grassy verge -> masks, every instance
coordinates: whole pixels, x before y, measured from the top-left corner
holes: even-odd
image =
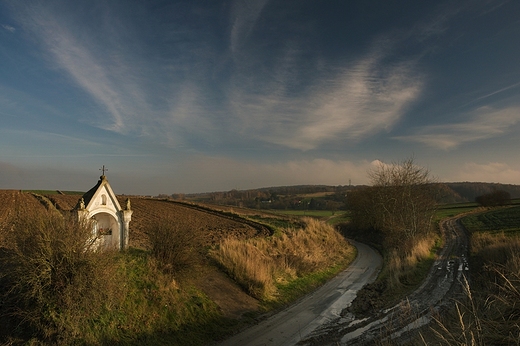
[[[23,190],[23,192],[30,193],[34,193],[42,195],[53,195],[57,194],[72,195],[82,195],[86,192],[76,191],[67,191],[49,190]]]
[[[307,285],[311,291],[314,285],[331,273],[329,268],[338,268],[341,264],[345,265],[346,260],[354,260],[355,250],[341,235],[330,226],[313,219],[305,219],[306,227],[298,229],[285,229],[281,234],[265,239],[254,239],[246,242],[233,239],[228,239],[221,242],[220,246],[212,251],[211,255],[233,279],[243,287],[248,293],[264,302],[273,302],[266,305],[275,305],[286,302],[299,293],[297,289]]]
[[[380,309],[394,305],[405,296],[417,289],[424,280],[428,274],[430,269],[436,258],[436,254],[442,245],[442,240],[437,236],[432,234],[416,242],[415,246],[411,248],[404,254],[398,254],[393,251],[383,251],[383,267],[380,274],[375,282],[367,285],[359,291],[356,298],[352,303],[349,309],[358,316],[363,316],[371,314]]]
[[[348,265],[355,257],[356,252],[354,251],[344,262],[321,271],[315,272],[293,280],[287,283],[281,283],[276,285],[278,295],[275,300],[267,300],[262,302],[262,306],[264,310],[273,310],[284,306],[313,291],[317,288],[324,284],[335,276],[340,272],[348,267]]]
[[[266,215],[251,215],[246,217],[258,223],[264,224],[269,226],[275,230],[275,234],[281,234],[284,229],[291,228],[297,228],[304,227],[304,224],[299,219],[283,217],[273,217]]]
[[[400,256],[391,252],[384,252],[385,265],[379,279],[387,282],[387,287],[382,296],[382,301],[389,302],[394,302],[406,295],[412,292],[421,284],[428,274],[430,269],[434,262],[437,254],[444,244],[441,236],[437,233],[432,233],[428,237],[418,240],[405,256]],[[435,215],[435,221],[438,229],[440,220],[473,211],[480,206],[475,203],[469,202],[467,203],[459,203],[439,206]]]
[[[472,211],[479,207],[478,203],[469,202],[467,203],[463,203],[449,204],[441,205],[437,208],[436,217],[436,221],[438,222],[443,219],[453,217],[460,214]]]
[[[273,213],[292,216],[300,216],[313,217],[324,218],[333,216],[344,213],[344,211],[321,210],[272,210]]]
[[[321,220],[326,220],[327,224],[334,226],[344,223],[348,223],[350,220],[350,215],[348,211],[317,210],[272,210],[271,213],[276,214],[299,218],[312,217]]]
[[[302,218],[303,217],[311,217],[322,220],[326,220],[329,225],[335,226],[342,223],[346,223],[350,221],[350,215],[348,211],[344,211],[342,210],[338,211],[328,210],[271,210],[270,213],[276,214]]]

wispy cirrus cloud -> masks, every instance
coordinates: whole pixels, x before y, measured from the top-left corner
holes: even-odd
[[[57,1],[51,4],[30,2],[30,4],[14,3],[13,10],[24,27],[41,46],[49,64],[55,69],[64,70],[73,82],[73,87],[82,90],[94,100],[100,109],[91,112],[92,118],[82,118],[81,121],[103,129],[122,134],[134,134],[151,138],[168,145],[179,144],[186,133],[207,131],[211,126],[211,120],[207,118],[208,108],[204,106],[203,87],[196,84],[205,73],[207,64],[203,59],[208,58],[204,42],[198,45],[188,44],[191,33],[169,27],[168,37],[154,37],[153,39],[179,40],[180,44],[170,45],[171,52],[161,46],[160,55],[155,56],[154,52],[144,53],[148,49],[146,34],[138,31],[134,22],[127,18],[113,16],[115,9],[100,4],[99,9],[99,26],[82,23],[79,13],[62,10]]]
[[[262,10],[269,0],[256,0],[252,1],[244,0],[234,0],[231,16],[230,47],[230,51],[234,54],[238,51],[253,29],[256,22],[261,13]]]
[[[520,82],[518,82],[501,88],[497,90],[492,91],[482,96],[476,98],[462,105],[461,107],[464,107],[477,102],[480,101],[487,99],[498,94],[499,94],[503,93],[512,89],[514,89],[520,86]]]
[[[387,52],[380,49],[376,49],[347,66],[337,67],[332,71],[323,71],[323,75],[315,79],[311,86],[297,95],[291,92],[291,87],[297,82],[298,60],[295,54],[287,54],[272,74],[278,77],[271,80],[262,88],[250,85],[250,80],[235,84],[236,88],[232,90],[230,98],[237,126],[258,139],[283,146],[304,150],[313,149],[326,142],[341,139],[356,141],[383,130],[390,130],[403,115],[408,105],[419,97],[423,84],[422,75],[416,71],[414,60],[386,64]]]
[[[19,19],[23,24],[41,43],[44,50],[49,56],[50,61],[68,73],[77,84],[81,88],[91,95],[96,102],[104,107],[111,118],[110,122],[105,121],[102,127],[117,132],[125,132],[125,125],[126,101],[117,88],[114,74],[109,70],[105,59],[108,55],[94,54],[93,43],[85,32],[81,38],[78,31],[73,30],[59,13],[52,9],[52,5],[48,7],[33,3],[27,6],[18,5]],[[104,52],[100,48],[97,53]]]
[[[500,136],[512,131],[511,127],[520,123],[520,107],[512,107],[501,109],[496,109],[486,106],[477,109],[468,115],[468,120],[464,122],[438,125],[431,125],[416,129],[416,133],[411,135],[394,137],[394,139],[411,142],[416,142],[441,149],[446,150],[453,149],[464,143],[473,142]]]
[[[16,30],[16,28],[10,25],[6,24],[3,24],[1,25],[3,29],[9,32],[14,33]]]

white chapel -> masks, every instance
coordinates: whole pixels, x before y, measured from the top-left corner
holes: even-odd
[[[130,200],[126,199],[126,204],[124,210],[120,205],[104,173],[95,186],[83,195],[79,201],[75,209],[79,220],[84,220],[92,222],[92,234],[95,248],[100,250],[107,249],[116,249],[123,250],[128,247],[129,233],[129,224],[131,220],[132,211],[130,207]]]

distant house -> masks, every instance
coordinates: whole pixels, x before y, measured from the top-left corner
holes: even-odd
[[[115,249],[122,250],[128,247],[129,233],[129,224],[131,220],[132,211],[130,207],[130,200],[126,199],[126,204],[124,210],[120,205],[105,175],[102,175],[96,185],[82,196],[75,208],[75,211],[79,220],[90,221],[92,225],[92,238],[94,245],[97,249]]]

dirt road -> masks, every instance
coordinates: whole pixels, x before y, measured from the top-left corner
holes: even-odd
[[[219,345],[224,346],[247,346],[266,345],[271,346],[294,345],[304,339],[320,326],[338,320],[343,309],[350,304],[356,296],[356,292],[366,284],[374,280],[379,272],[382,262],[380,255],[375,250],[364,244],[353,242],[358,251],[357,257],[347,269],[313,293],[306,296],[295,304],[234,336]]]
[[[324,324],[318,328],[298,345],[363,345],[377,343],[385,344],[385,340],[393,340],[394,344],[409,343],[415,335],[417,329],[430,322],[431,318],[431,313],[449,304],[453,304],[452,298],[459,293],[468,269],[467,256],[467,236],[457,217],[443,220],[440,225],[445,237],[445,245],[439,254],[426,279],[418,289],[398,304],[369,318],[357,319],[353,316],[345,316]]]

